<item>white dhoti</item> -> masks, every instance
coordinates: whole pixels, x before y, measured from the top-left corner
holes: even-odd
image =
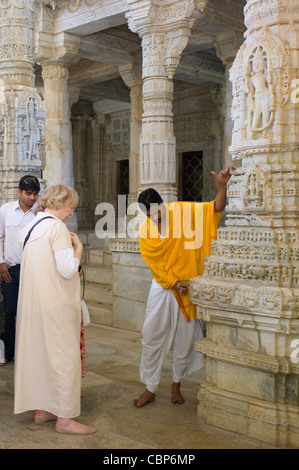
[[[143,347],[140,368],[140,378],[150,392],[155,393],[158,387],[160,380],[161,372],[164,360],[173,343],[173,374],[172,379],[174,383],[179,383],[181,379],[204,366],[205,361],[203,355],[195,350],[195,343],[199,338],[203,337],[201,325],[198,319],[194,319],[187,322],[181,312],[176,299],[172,291],[164,289],[153,279],[148,298],[145,319],[142,331],[142,341]]]

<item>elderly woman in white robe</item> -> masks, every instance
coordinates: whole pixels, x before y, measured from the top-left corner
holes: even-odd
[[[81,414],[81,372],[80,339],[81,317],[80,284],[78,271],[83,247],[77,235],[68,231],[64,221],[71,215],[78,202],[78,195],[73,189],[63,185],[49,187],[44,197],[39,200],[40,210],[33,221],[22,230],[21,237],[24,243],[29,230],[33,227],[25,245],[22,258],[16,330],[15,371],[15,398],[14,413],[21,413],[35,409],[35,421],[40,423],[56,419],[56,430],[61,433],[88,434],[96,432],[95,428],[77,422],[74,418]]]

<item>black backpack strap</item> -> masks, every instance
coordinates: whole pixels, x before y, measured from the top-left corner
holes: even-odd
[[[31,233],[35,226],[36,226],[41,222],[46,219],[54,219],[54,217],[48,216],[45,217],[39,220],[32,226],[27,235],[24,241],[23,248],[24,249],[27,242],[31,234]]]

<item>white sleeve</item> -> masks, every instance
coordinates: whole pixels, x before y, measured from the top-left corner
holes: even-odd
[[[4,250],[5,231],[5,225],[3,211],[0,210],[0,263],[2,263],[5,261]]]
[[[74,252],[73,248],[66,248],[59,251],[55,252],[55,259],[58,271],[61,276],[67,279],[72,279],[76,272],[78,272],[79,262],[78,258],[74,257]]]

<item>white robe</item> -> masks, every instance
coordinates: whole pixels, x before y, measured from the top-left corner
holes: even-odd
[[[195,342],[202,336],[202,329],[199,321],[196,319],[187,322],[180,310],[178,304],[172,291],[164,289],[153,279],[148,298],[145,319],[142,331],[142,341],[143,347],[140,368],[140,379],[145,384],[147,389],[153,393],[157,390],[160,380],[161,372],[164,360],[173,343],[173,373],[172,380],[176,383],[180,382],[182,378],[203,367],[205,362],[204,356],[195,350]]]
[[[14,413],[21,413],[26,411],[39,409],[50,412],[59,417],[72,418],[80,415],[81,371],[80,342],[81,313],[80,290],[80,284],[78,272],[70,279],[66,279],[58,272],[55,254],[67,248],[72,248],[72,244],[70,234],[65,224],[57,219],[53,220],[47,219],[34,228],[24,251],[21,264],[21,270],[16,329],[15,368],[15,400]],[[25,237],[30,227],[26,226],[21,236]],[[38,213],[37,218],[42,216]]]

